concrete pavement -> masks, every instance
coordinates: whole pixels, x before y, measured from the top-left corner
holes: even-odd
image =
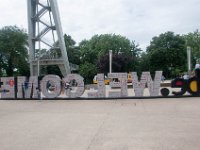
[[[173,99],[121,100],[109,100],[105,101],[101,100],[95,101],[32,101],[0,101],[0,149],[3,150],[199,150],[200,146],[200,98],[179,98],[177,99]]]

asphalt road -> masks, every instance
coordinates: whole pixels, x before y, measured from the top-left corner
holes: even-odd
[[[200,150],[200,98],[179,98],[177,99],[172,99],[120,100],[94,101],[46,101],[42,100],[32,101],[6,101],[0,100],[0,150]]]

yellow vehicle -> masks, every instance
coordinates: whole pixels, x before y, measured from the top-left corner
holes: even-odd
[[[128,73],[127,78],[127,83],[132,83],[132,78],[131,73]],[[110,79],[105,76],[104,82],[107,86],[110,82]],[[93,84],[97,84],[98,80],[97,82],[97,77],[96,74],[93,80]]]
[[[127,80],[128,83],[132,83],[132,78],[131,73],[128,73]]]
[[[110,83],[110,79],[105,76],[104,81],[105,85],[108,85]],[[93,80],[93,84],[97,84],[98,83],[97,78],[97,76],[95,75]]]

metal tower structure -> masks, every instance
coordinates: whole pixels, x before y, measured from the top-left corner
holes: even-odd
[[[41,67],[39,66],[50,65],[58,65],[63,75],[69,74],[71,72],[70,68],[66,49],[61,25],[60,16],[57,3],[57,0],[27,0],[28,10],[28,21],[29,41],[29,45],[30,67],[31,75],[34,76],[38,76],[40,75]]]

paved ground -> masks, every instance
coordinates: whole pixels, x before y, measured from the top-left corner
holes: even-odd
[[[180,98],[178,99],[164,99],[132,100],[86,101],[0,101],[0,149],[3,150],[200,150],[200,98]]]

